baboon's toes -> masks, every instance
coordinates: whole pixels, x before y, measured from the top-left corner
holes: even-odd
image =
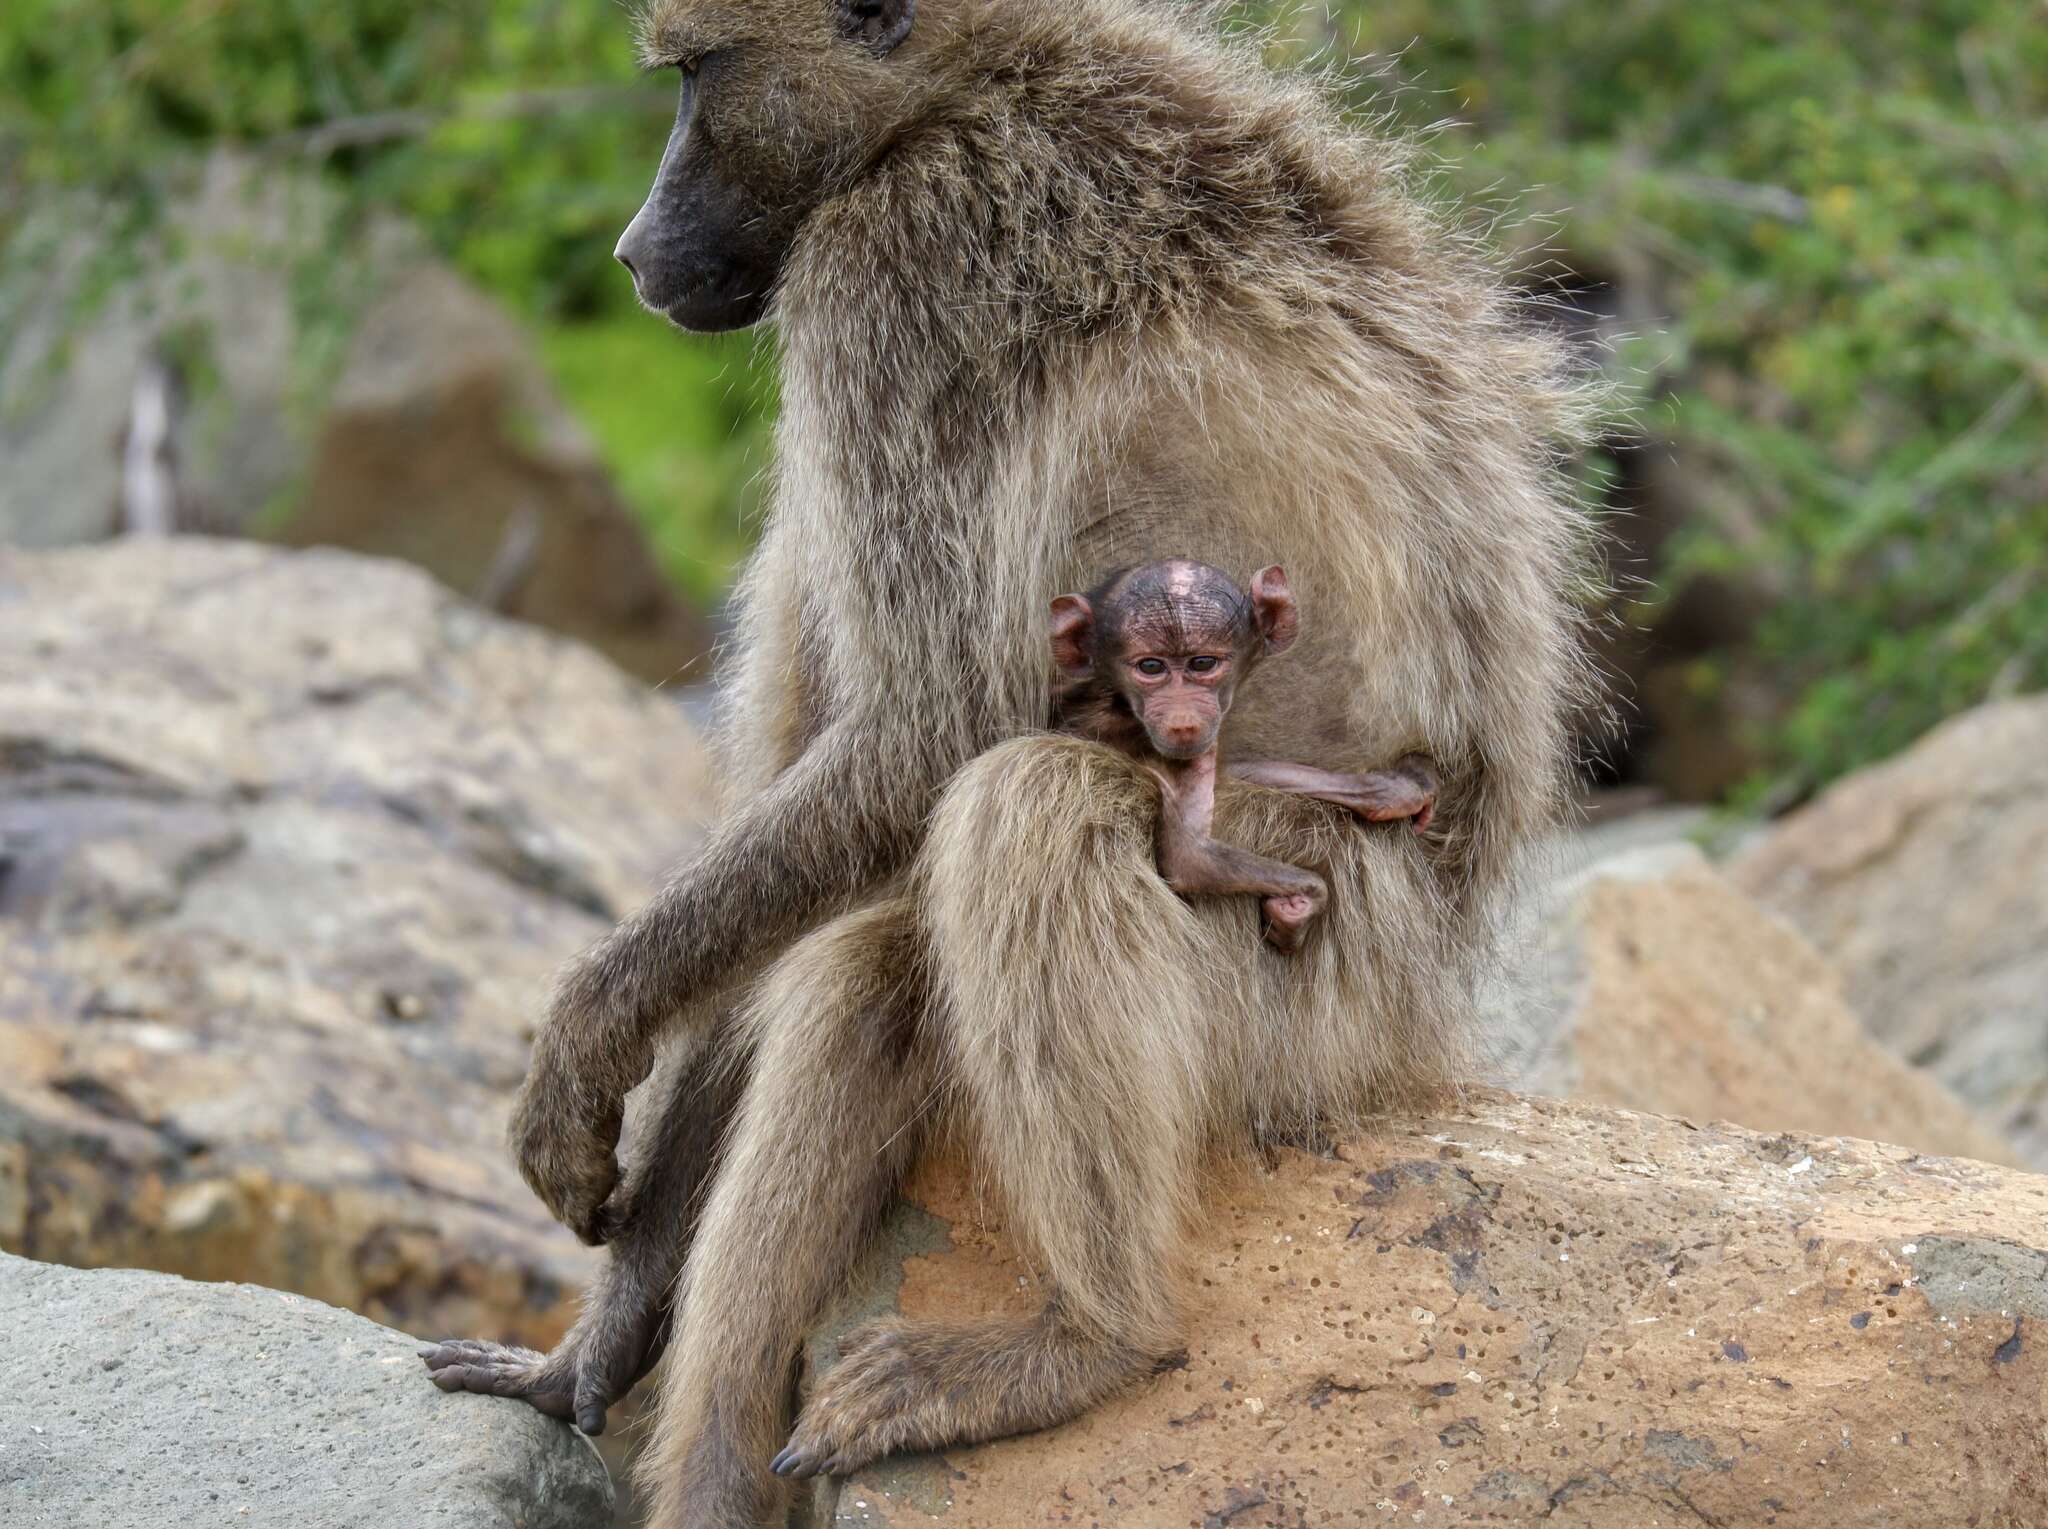
[[[452,1340],[420,1347],[417,1352],[427,1366],[432,1382],[441,1390],[499,1396],[523,1400],[549,1416],[570,1419],[575,1411],[571,1390],[548,1375],[545,1356],[533,1350],[473,1340]]]
[[[900,1332],[887,1324],[873,1324],[843,1339],[841,1361],[824,1377],[798,1419],[788,1444],[769,1465],[774,1474],[792,1478],[848,1474],[887,1453],[913,1444],[913,1390],[908,1351]]]
[[[1264,905],[1267,923],[1265,932],[1268,943],[1283,954],[1292,954],[1298,950],[1302,942],[1304,928],[1316,912],[1314,900],[1305,896],[1287,896],[1267,899]]]

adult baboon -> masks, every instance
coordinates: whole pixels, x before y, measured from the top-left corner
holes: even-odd
[[[1582,678],[1570,592],[1580,526],[1553,473],[1578,405],[1555,341],[1520,323],[1494,272],[1416,198],[1400,145],[1343,126],[1322,98],[1158,0],[922,0],[749,0],[657,0],[642,26],[648,58],[683,70],[680,116],[650,197],[619,246],[644,301],[691,329],[777,321],[784,365],[775,504],[745,581],[726,728],[728,776],[745,798],[654,900],[566,971],[515,1114],[514,1145],[530,1183],[559,1217],[592,1239],[620,1227],[593,1310],[553,1357],[473,1347],[436,1353],[442,1383],[602,1407],[646,1356],[672,1261],[694,1216],[646,1473],[655,1523],[736,1525],[774,1516],[781,1474],[846,1470],[887,1451],[990,1437],[1073,1415],[1176,1346],[1175,1251],[1205,1150],[1353,1115],[1453,1072],[1469,990],[1518,855],[1552,819],[1568,767],[1563,708]],[[1155,787],[1127,760],[1094,743],[1050,736],[1046,602],[1115,568],[1175,554],[1238,570],[1283,562],[1315,620],[1232,716],[1231,753],[1353,771],[1426,753],[1442,777],[1436,816],[1423,836],[1367,828],[1342,808],[1244,784],[1221,794],[1217,834],[1325,877],[1330,911],[1292,958],[1262,946],[1251,899],[1177,899],[1154,870]],[[1049,1279],[1053,1298],[1035,1320],[944,1328],[886,1323],[853,1337],[791,1431],[785,1411],[796,1344],[932,1126],[962,1131]],[[700,1214],[701,1152],[655,1153],[610,1208],[621,1102],[678,1020],[740,1054],[744,1085]],[[680,1065],[668,1119],[716,1110],[704,1066]]]

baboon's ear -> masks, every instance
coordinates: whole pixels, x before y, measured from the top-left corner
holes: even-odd
[[[906,39],[912,29],[916,0],[831,0],[836,9],[838,27],[842,35],[859,44],[878,57],[887,54]]]
[[[1093,611],[1088,601],[1078,594],[1065,594],[1051,602],[1051,632],[1053,656],[1062,672],[1074,678],[1085,678],[1092,670]]]
[[[1297,605],[1282,566],[1273,565],[1260,570],[1252,577],[1251,588],[1254,627],[1263,640],[1266,653],[1277,653],[1292,645],[1298,634],[1299,621]]]

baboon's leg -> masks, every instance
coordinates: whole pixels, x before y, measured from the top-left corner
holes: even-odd
[[[924,995],[909,904],[893,900],[843,917],[805,938],[769,972],[746,1018],[755,1038],[754,1066],[689,1259],[649,1448],[638,1466],[653,1526],[733,1529],[767,1522],[781,1511],[781,1485],[767,1467],[785,1438],[793,1366],[805,1328],[839,1284],[918,1145],[931,1074],[913,1040]]]
[[[572,1328],[551,1353],[482,1341],[453,1340],[420,1348],[437,1387],[520,1398],[551,1416],[573,1419],[587,1433],[601,1433],[607,1410],[651,1369],[667,1340],[674,1291],[737,1092],[738,1069],[721,1053],[732,1042],[729,1020],[680,1038],[650,1079],[645,1128],[634,1135],[624,1182],[613,1199],[619,1224]]]
[[[972,763],[949,787],[935,817],[917,883],[932,944],[934,1049],[971,1121],[974,1143],[998,1185],[1011,1228],[1049,1275],[1053,1302],[1038,1319],[941,1326],[888,1321],[854,1335],[805,1408],[778,1468],[793,1474],[849,1471],[890,1450],[940,1447],[1056,1423],[1093,1403],[1178,1344],[1176,1262],[1207,1123],[1205,1078],[1212,1024],[1230,1024],[1200,975],[1218,962],[1195,916],[1155,873],[1154,796],[1133,765],[1099,746],[1056,737],[1007,743]]]

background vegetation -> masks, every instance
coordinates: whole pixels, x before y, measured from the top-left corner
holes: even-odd
[[[1741,642],[1702,654],[1685,677],[1703,696],[1761,674],[1770,689],[1751,790],[1797,791],[1900,746],[1950,711],[2048,680],[2048,16],[2036,0],[1524,0],[1346,0],[1330,9],[1248,8],[1279,58],[1338,66],[1359,104],[1429,134],[1447,190],[1499,215],[1533,282],[1597,291],[1628,338],[1611,362],[1635,396],[1640,443],[1675,454],[1688,512],[1637,593],[1631,619],[1654,624],[1686,586],[1709,575],[1751,590],[1763,614]],[[0,17],[0,338],[38,258],[33,211],[57,193],[90,190],[115,212],[90,292],[117,280],[183,163],[224,141],[319,170],[357,208],[399,212],[532,325],[559,386],[592,429],[677,581],[707,601],[725,588],[742,547],[773,401],[771,339],[683,340],[638,313],[608,251],[642,194],[666,131],[670,83],[636,77],[622,12],[597,0],[10,0]]]

